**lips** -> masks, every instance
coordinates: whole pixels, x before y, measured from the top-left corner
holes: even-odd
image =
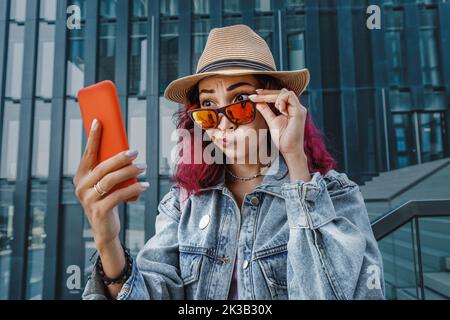
[[[223,139],[218,139],[218,143],[222,146],[225,147],[229,144],[229,140],[225,139],[227,138],[221,138]]]
[[[226,147],[231,144],[232,140],[233,139],[228,138],[228,139],[225,137],[220,137],[222,138],[216,137],[218,138],[214,139],[216,144],[223,147]]]

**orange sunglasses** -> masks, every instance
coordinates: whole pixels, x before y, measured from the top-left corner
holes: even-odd
[[[217,128],[219,121],[219,114],[224,114],[228,120],[234,124],[239,125],[243,125],[248,124],[254,121],[256,116],[256,103],[250,100],[243,100],[224,107],[216,108],[198,108],[197,104],[194,109],[188,111],[188,115],[193,122],[203,129],[210,129]]]

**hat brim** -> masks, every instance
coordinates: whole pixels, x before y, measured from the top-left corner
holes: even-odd
[[[310,74],[308,69],[297,70],[293,71],[261,71],[237,69],[225,69],[223,70],[191,75],[180,78],[173,81],[168,85],[164,93],[165,98],[180,104],[184,104],[185,102],[186,95],[193,86],[206,77],[218,75],[233,76],[257,74],[268,75],[278,79],[284,83],[286,88],[295,92],[299,96],[301,95],[308,85],[310,80]]]

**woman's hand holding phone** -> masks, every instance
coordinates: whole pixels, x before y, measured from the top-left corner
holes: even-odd
[[[138,151],[125,151],[98,164],[97,159],[101,137],[102,127],[98,120],[94,120],[80,164],[73,180],[75,187],[75,193],[81,204],[92,228],[94,239],[101,258],[104,270],[107,276],[113,278],[121,273],[125,264],[125,260],[119,238],[120,222],[116,207],[121,203],[132,197],[138,196],[150,186],[147,182],[136,183],[124,188],[109,192],[115,186],[119,183],[138,176],[145,171],[146,166],[132,163],[138,155]]]
[[[78,169],[73,181],[76,188],[75,193],[82,205],[93,229],[94,236],[97,245],[97,249],[101,249],[104,244],[108,244],[119,235],[120,228],[118,216],[112,211],[117,205],[131,197],[137,196],[147,189],[149,185],[146,182],[133,184],[125,188],[119,189],[111,193],[108,192],[117,184],[137,176],[145,171],[145,165],[136,165],[132,162],[137,158],[137,151],[126,151],[119,154],[96,165],[101,136],[101,125],[98,121],[94,120],[84,153]],[[107,193],[102,196],[99,192],[99,190]],[[97,189],[94,187],[97,183]]]

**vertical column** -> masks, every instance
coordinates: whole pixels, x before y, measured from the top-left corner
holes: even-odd
[[[419,19],[419,10],[415,0],[405,0],[404,11],[405,27],[406,59],[406,65],[411,67],[407,67],[407,81],[412,93],[412,110],[416,111],[424,108],[424,88],[422,76],[421,53],[419,44],[420,42]],[[421,150],[417,114],[414,114],[415,119],[413,121],[414,125],[415,147],[417,151],[417,160],[419,164],[422,162],[421,157]]]
[[[8,19],[9,9],[9,0],[0,0],[0,151],[2,148],[3,118],[4,112],[4,96],[5,92],[6,72],[6,68],[8,35],[9,23]]]
[[[115,82],[122,110],[122,113],[125,126],[126,128],[128,124],[128,102],[127,98],[128,94],[128,70],[129,62],[128,58],[129,40],[129,20],[130,2],[127,0],[119,0],[117,4],[117,12],[116,39],[116,44],[115,48],[116,52],[115,57]],[[119,207],[119,216],[121,224],[120,238],[124,244],[125,242],[126,220],[126,212],[127,206],[122,203]]]
[[[253,29],[254,27],[254,1],[252,0],[242,0],[242,10],[243,10],[242,14],[243,20],[243,24],[247,25],[251,28]]]
[[[315,0],[305,0],[306,18],[306,32],[305,36],[306,44],[306,55],[307,67],[311,74],[311,78],[308,90],[310,95],[310,101],[311,105],[307,106],[311,111],[316,125],[322,130],[324,129],[323,99],[322,92],[322,82],[321,49],[320,43],[321,41],[320,35],[319,12],[319,3]]]
[[[224,26],[223,25],[223,1],[225,0],[208,0],[210,1],[211,21],[211,28],[215,28]]]
[[[57,3],[57,16],[55,28],[55,48],[57,48],[57,54],[55,54],[53,84],[53,94],[51,120],[50,151],[49,175],[48,180],[47,210],[45,224],[46,242],[45,253],[43,289],[43,299],[56,299],[56,287],[59,282],[58,267],[58,261],[59,241],[60,237],[59,228],[61,221],[62,205],[61,207],[62,189],[62,181],[64,130],[65,109],[66,79],[67,46],[66,9],[68,5],[68,0],[59,0]]]
[[[404,10],[405,14],[405,30],[406,54],[407,66],[411,66],[407,70],[408,83],[412,91],[413,110],[424,108],[424,90],[421,69],[421,55],[419,43],[420,43],[419,22],[419,11],[415,0],[405,0]],[[419,148],[416,152],[420,153]]]
[[[185,76],[191,73],[192,37],[192,0],[180,0],[179,3],[179,37],[178,41],[179,55],[179,64],[178,68],[179,72],[179,77]]]
[[[14,238],[12,242],[11,269],[10,294],[10,299],[24,299],[25,295],[27,260],[28,236],[29,212],[31,158],[34,110],[34,91],[37,49],[37,42],[39,18],[39,1],[31,1],[27,6],[24,40],[24,56],[22,89],[21,90],[21,115],[19,133],[18,158],[16,188],[14,195],[14,201],[15,213],[13,221]]]
[[[450,1],[445,2],[443,1],[438,3],[439,15],[439,22],[440,32],[439,32],[441,47],[441,53],[443,68],[444,79],[446,91],[447,100],[447,104],[448,108],[446,114],[446,137],[445,156],[448,157],[450,156],[450,59],[447,57],[450,57]]]
[[[129,16],[130,4],[128,0],[118,0],[117,7],[117,14],[116,40],[115,69],[115,81],[122,109],[122,113],[125,119],[127,116],[127,105],[128,83],[128,58],[129,36]],[[125,125],[127,125],[127,121],[125,121]]]
[[[380,30],[373,30],[370,32],[371,36],[371,43],[373,79],[375,90],[374,94],[375,104],[375,108],[376,128],[375,132],[376,136],[378,172],[394,169],[395,158],[394,156],[396,151],[395,144],[395,133],[393,128],[389,100],[389,85],[388,78],[389,70],[388,59],[385,46],[385,39],[384,28]],[[372,4],[377,5],[381,8],[383,4],[383,0],[375,0]]]
[[[64,251],[59,251],[58,258],[62,267],[67,267],[71,265],[75,265],[80,266],[82,271],[85,264],[85,243],[83,235],[84,225],[84,212],[82,206],[78,205],[66,205],[62,211],[63,215],[63,219],[60,224],[60,228],[65,231],[63,237],[60,241],[63,245]],[[84,40],[85,45],[84,50],[85,67],[84,82],[84,87],[94,84],[97,80],[98,54],[98,44],[99,0],[86,0],[86,18]],[[57,298],[66,299],[80,299],[79,293],[71,292],[65,285],[62,290],[58,294]],[[83,150],[87,142],[87,138],[83,131],[82,138]],[[60,268],[59,272],[66,276],[64,268]],[[67,254],[67,251],[72,251],[72,254]]]
[[[358,156],[359,152],[358,145],[359,143],[358,136],[357,106],[355,86],[355,73],[353,43],[352,13],[350,0],[341,0],[337,6],[338,41],[339,51],[339,74],[340,78],[342,127],[344,168],[350,177],[355,178],[359,176],[359,160]]]
[[[96,81],[98,54],[97,50],[98,44],[98,22],[99,4],[99,0],[86,0],[86,15],[85,38],[85,77],[84,81],[85,86],[93,85]]]
[[[147,71],[147,112],[146,125],[147,147],[146,151],[147,157],[147,162],[151,164],[146,171],[146,181],[150,182],[150,187],[147,191],[145,199],[145,207],[146,211],[145,220],[145,240],[154,235],[155,231],[155,223],[159,198],[159,66],[160,26],[160,8],[159,1],[148,0],[148,6],[149,10],[147,52],[148,52],[147,61],[148,68]],[[187,68],[190,67],[190,58],[187,64]]]
[[[374,84],[380,92],[376,91],[375,96],[375,103],[377,115],[377,120],[381,117],[383,117],[383,127],[380,127],[377,122],[377,131],[383,130],[384,144],[385,161],[381,162],[386,164],[385,169],[389,171],[398,168],[398,160],[397,139],[393,122],[393,114],[391,108],[390,94],[392,90],[389,77],[390,67],[391,67],[389,62],[394,58],[391,51],[385,44],[386,38],[386,21],[387,20],[382,20],[382,30],[372,30],[373,36],[371,40],[372,44],[372,55],[374,60],[373,62]],[[383,8],[384,1],[380,0],[377,0],[373,3]],[[389,153],[389,157],[385,156],[388,151]],[[387,15],[381,16],[386,19]],[[380,88],[378,88],[377,83],[379,83]],[[404,23],[402,27],[404,28]],[[383,88],[383,83],[385,84]]]
[[[83,210],[81,206],[77,204],[64,204],[60,213],[63,217],[61,220],[59,227],[62,231],[59,241],[61,242],[58,254],[58,268],[57,273],[60,278],[56,285],[56,295],[55,299],[68,300],[80,300],[82,291],[74,288],[72,291],[67,284],[68,277],[76,270],[71,268],[75,266],[79,268],[82,283],[82,287],[87,280],[83,280],[84,266],[84,251],[85,253],[83,234],[83,220],[78,218],[83,216]]]
[[[286,24],[286,16],[285,1],[281,0],[273,0],[273,19],[275,27],[273,31],[273,45],[274,49],[273,52],[274,58],[278,66],[279,71],[287,69],[287,62],[288,58],[287,49]]]

